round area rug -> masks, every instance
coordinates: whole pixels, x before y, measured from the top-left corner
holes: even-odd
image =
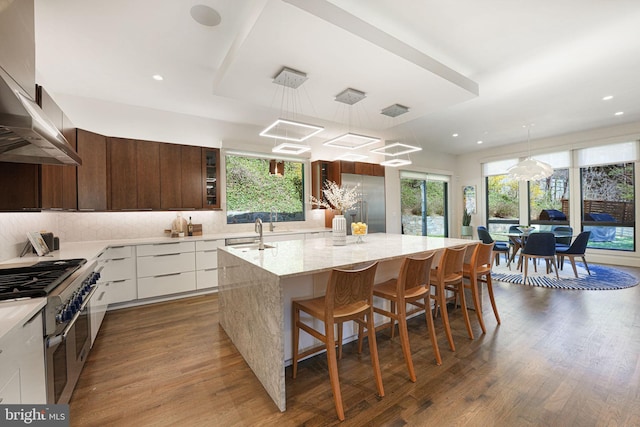
[[[589,265],[590,276],[582,263],[577,262],[578,279],[574,274],[570,263],[565,261],[564,268],[558,271],[560,278],[556,280],[555,271],[545,275],[545,264],[541,261],[538,267],[538,273],[534,272],[533,267],[530,263],[526,285],[550,288],[578,290],[614,290],[632,287],[638,285],[638,279],[633,276],[614,267],[599,265]],[[492,270],[492,280],[523,285],[523,274],[516,269],[516,265],[512,263],[512,270],[508,269],[502,261],[500,266],[494,266]]]

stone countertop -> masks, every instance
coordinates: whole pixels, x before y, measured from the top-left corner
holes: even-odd
[[[334,246],[331,238],[321,238],[267,243],[271,247],[267,247],[263,250],[259,250],[254,247],[248,248],[229,246],[221,249],[243,260],[259,267],[275,275],[283,278],[322,272],[337,268],[348,268],[354,265],[376,261],[384,261],[458,245],[468,245],[474,242],[467,239],[460,239],[403,235],[397,234],[375,233],[364,236],[364,243],[356,243],[356,236],[347,236],[347,246]]]

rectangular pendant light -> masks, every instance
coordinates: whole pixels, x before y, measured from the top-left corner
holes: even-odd
[[[422,150],[422,148],[405,144],[398,142],[391,144],[386,146],[371,150],[372,153],[382,154],[388,156],[397,156],[413,152]]]
[[[410,160],[396,159],[391,159],[380,163],[380,165],[385,166],[396,167],[401,166],[408,165],[412,163]]]
[[[317,126],[295,121],[282,119],[278,119],[259,134],[261,136],[286,140],[297,142],[301,142],[315,135],[323,130],[323,127]]]
[[[367,146],[371,145],[380,141],[379,138],[362,135],[351,133],[347,133],[342,135],[325,142],[323,145],[328,146],[353,150],[361,148]]]
[[[272,149],[272,152],[279,153],[289,154],[293,154],[297,155],[311,150],[311,147],[305,145],[289,143],[281,143]]]

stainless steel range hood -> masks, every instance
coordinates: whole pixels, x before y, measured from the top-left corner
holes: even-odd
[[[82,165],[81,159],[51,121],[46,117],[41,109],[0,66],[0,161],[11,162],[63,165]]]
[[[35,31],[34,0],[0,0],[0,161],[22,163],[66,165],[80,165],[82,161],[57,128],[45,115],[35,101]]]

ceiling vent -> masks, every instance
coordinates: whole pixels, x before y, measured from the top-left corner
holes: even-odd
[[[366,97],[365,93],[361,91],[352,88],[348,88],[335,96],[335,100],[349,105],[352,105],[360,101]]]
[[[306,81],[307,77],[306,73],[289,68],[283,67],[281,71],[275,76],[273,82],[280,85],[291,88],[296,89]]]
[[[396,117],[403,114],[408,112],[409,108],[405,106],[398,104],[394,104],[390,106],[385,108],[381,111],[381,114],[391,117]]]

